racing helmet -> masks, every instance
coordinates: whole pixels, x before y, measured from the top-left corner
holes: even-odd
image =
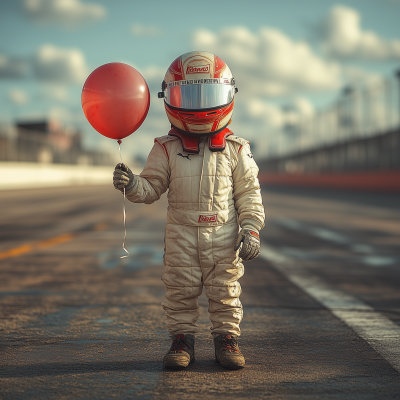
[[[193,51],[184,54],[175,59],[169,67],[162,83],[162,91],[158,93],[158,98],[164,98],[164,104],[167,116],[172,126],[186,134],[197,137],[205,137],[214,135],[222,131],[230,123],[234,105],[234,96],[238,90],[235,85],[235,81],[227,64],[217,56],[211,53],[203,51]]]

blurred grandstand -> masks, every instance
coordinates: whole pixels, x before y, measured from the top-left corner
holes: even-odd
[[[400,169],[400,70],[397,75],[380,81],[363,88],[355,88],[348,86],[343,90],[338,100],[328,108],[317,113],[312,117],[302,120],[289,108],[285,109],[286,120],[283,125],[281,134],[276,143],[270,143],[273,150],[268,157],[260,162],[260,170],[272,172],[283,172],[293,174],[312,172],[365,171],[388,169]],[[284,140],[284,147],[278,142]]]
[[[109,153],[96,151],[86,150],[82,147],[81,134],[78,130],[64,126],[59,122],[55,120],[35,120],[33,121],[18,121],[14,126],[0,127],[0,162],[4,161],[11,162],[22,162],[66,164],[101,165],[111,165],[116,161]]]
[[[356,189],[400,191],[400,70],[396,75],[362,88],[345,87],[337,100],[333,105],[309,118],[302,120],[289,108],[285,110],[286,120],[283,125],[281,134],[271,146],[274,151],[269,153],[268,157],[258,162],[260,167],[260,181],[267,184],[317,186]]]

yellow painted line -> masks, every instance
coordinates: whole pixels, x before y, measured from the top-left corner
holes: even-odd
[[[98,231],[102,231],[106,229],[107,227],[107,225],[103,223],[99,223],[94,226],[94,230]]]
[[[71,233],[67,233],[62,235],[35,243],[27,244],[2,252],[0,252],[0,260],[17,256],[31,252],[37,249],[41,249],[46,248],[70,241],[75,238],[78,234]],[[103,223],[100,223],[94,226],[93,226],[92,230],[97,231],[102,231],[106,229],[107,225]]]
[[[71,233],[67,233],[57,237],[46,240],[36,243],[35,247],[40,248],[44,248],[49,247],[72,240],[75,236],[75,235]]]
[[[12,249],[0,253],[0,260],[2,259],[20,255],[28,252],[32,251],[33,247],[33,246],[28,244],[26,245],[25,245]]]

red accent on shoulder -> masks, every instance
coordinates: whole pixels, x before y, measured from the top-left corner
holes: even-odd
[[[250,231],[250,235],[251,234],[257,237],[258,238],[259,238],[259,234],[256,233],[252,231]]]
[[[244,145],[240,145],[238,152],[238,156],[240,152],[243,146]]]
[[[226,138],[234,133],[230,130],[231,129],[225,128],[219,133],[210,137],[209,140],[209,149],[212,151],[221,151],[225,149],[226,145]]]
[[[160,143],[156,138],[155,141],[155,142],[162,146],[167,157],[167,158],[169,162],[169,155],[166,147],[165,144]]]
[[[185,134],[181,132],[175,128],[172,128],[168,134],[172,136],[175,136],[179,138],[181,142],[184,151],[192,153],[199,153],[200,150],[199,145],[199,138],[197,137],[193,137]]]

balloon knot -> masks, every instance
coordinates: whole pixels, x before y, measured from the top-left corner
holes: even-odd
[[[117,139],[117,143],[120,145],[122,142],[120,139],[118,141]]]

